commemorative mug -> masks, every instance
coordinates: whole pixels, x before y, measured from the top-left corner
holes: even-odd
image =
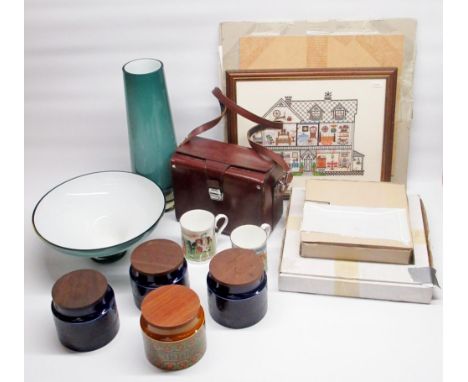
[[[184,253],[187,260],[197,262],[203,262],[212,258],[216,252],[216,236],[222,233],[228,223],[228,217],[223,214],[214,215],[208,211],[200,209],[196,209],[188,211],[181,216],[180,221]],[[220,227],[217,226],[220,220],[224,220]]]
[[[243,225],[238,227],[232,231],[230,237],[233,248],[239,248],[253,250],[256,254],[262,258],[265,271],[267,270],[267,240],[271,232],[271,226],[265,223],[260,226],[252,225]]]

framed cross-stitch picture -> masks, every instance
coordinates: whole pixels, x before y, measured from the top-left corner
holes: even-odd
[[[391,176],[397,77],[397,68],[334,68],[329,69],[283,70],[247,70],[226,72],[226,86],[227,96],[246,109],[265,118],[283,123],[283,130],[265,130],[252,137],[255,141],[282,155],[290,167],[295,177],[317,176],[331,178],[372,181],[390,181]],[[228,142],[249,146],[246,133],[253,123],[233,113],[228,113]]]

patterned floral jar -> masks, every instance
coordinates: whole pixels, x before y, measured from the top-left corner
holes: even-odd
[[[187,267],[187,261],[185,260],[183,251],[180,245],[172,241],[163,239],[157,239],[145,242],[138,246],[133,252],[131,257],[130,276],[132,290],[136,306],[140,308],[142,300],[148,293],[161,286],[176,284],[189,286],[189,281]]]
[[[140,324],[143,334],[144,345],[147,358],[156,367],[167,370],[177,370],[186,368],[191,366],[200,360],[206,351],[206,339],[204,311],[200,304],[199,298],[195,292],[189,288],[179,285],[161,286],[150,293],[143,299],[141,306],[141,313]]]
[[[221,251],[211,260],[207,277],[209,311],[214,320],[224,326],[232,328],[242,328],[254,325],[264,317],[267,311],[267,279],[262,258],[252,250],[235,248]]]
[[[64,346],[73,350],[82,352],[94,350],[104,346],[114,338],[119,329],[119,320],[114,293],[103,274],[89,268],[68,273],[57,280],[52,289],[52,310],[59,339]]]

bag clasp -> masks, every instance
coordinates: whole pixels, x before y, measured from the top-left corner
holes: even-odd
[[[224,193],[219,188],[215,188],[209,187],[208,190],[209,195],[211,200],[218,201],[223,201],[224,199]]]

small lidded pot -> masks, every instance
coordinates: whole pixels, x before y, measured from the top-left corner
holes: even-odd
[[[113,339],[119,330],[119,321],[114,292],[104,276],[100,272],[89,269],[83,269],[68,273],[57,280],[52,289],[52,310],[57,331],[60,342],[66,347],[76,351],[90,351],[103,347]]]
[[[135,303],[139,309],[142,301],[148,293],[161,286],[166,285],[178,284],[182,285],[189,286],[189,281],[187,269],[187,262],[184,257],[183,251],[180,245],[172,241],[163,239],[157,239],[145,242],[138,246],[133,252],[131,258],[130,275],[131,285]]]
[[[148,360],[157,367],[166,370],[179,370],[191,366],[201,359],[206,350],[205,316],[198,295],[188,287],[178,285],[161,286],[150,293],[142,300],[140,324],[142,330],[146,355]]]
[[[225,250],[219,253],[211,260],[207,277],[209,311],[214,320],[224,326],[232,328],[242,328],[254,325],[264,317],[267,311],[267,279],[262,258],[256,255],[253,250],[235,248]]]

